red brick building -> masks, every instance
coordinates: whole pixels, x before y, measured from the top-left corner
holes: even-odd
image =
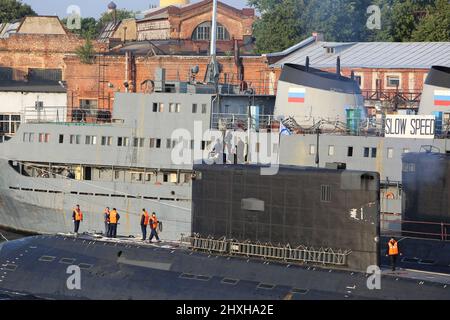
[[[51,77],[45,80],[66,80],[64,58],[66,55],[75,54],[76,49],[85,44],[85,40],[67,31],[58,18],[59,17],[25,17],[19,24],[19,28],[7,34],[3,34],[3,38],[0,38],[0,79],[4,80],[25,81],[34,75],[36,76]],[[94,43],[95,49],[100,52],[107,49],[104,44]],[[41,30],[41,33],[37,33],[36,30]]]
[[[182,6],[169,6],[162,8],[156,8],[148,11],[143,19],[137,21],[137,39],[142,41],[147,40],[191,40],[197,42],[209,42],[211,31],[212,8],[213,0],[204,0],[199,2]],[[249,8],[237,9],[218,1],[217,16],[218,26],[217,33],[218,42],[230,42],[230,48],[232,48],[233,40],[243,41],[252,36],[252,26],[256,18],[254,10]]]

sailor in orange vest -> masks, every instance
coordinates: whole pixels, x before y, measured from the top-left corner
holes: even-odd
[[[386,256],[389,256],[392,269],[392,271],[395,271],[396,267],[396,264],[397,256],[402,253],[400,253],[399,250],[398,242],[393,238],[391,238],[388,243],[387,253]]]
[[[79,205],[77,203],[76,208],[74,208],[72,216],[74,224],[74,231],[75,235],[78,235],[79,225],[80,227],[80,222],[83,221],[83,215]]]
[[[120,216],[117,211],[116,208],[113,208],[112,212],[111,210],[108,216],[109,220],[109,226],[108,233],[108,237],[115,238],[116,238],[117,234],[117,225],[120,218]]]
[[[149,242],[152,242],[153,237],[155,236],[157,241],[160,242],[160,240],[157,231],[158,223],[159,223],[157,218],[155,212],[153,212],[149,222],[150,222],[150,226],[151,232],[149,240]]]
[[[142,212],[141,219],[140,223],[142,232],[142,239],[140,239],[144,241],[146,240],[147,230],[147,225],[148,227],[150,217],[147,211],[143,207]]]
[[[106,237],[108,235],[109,223],[109,218],[110,208],[108,207],[106,207],[104,211],[104,221],[105,229],[104,236]]]

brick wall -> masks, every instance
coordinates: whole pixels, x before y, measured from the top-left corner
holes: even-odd
[[[125,92],[124,84],[126,65],[125,56],[105,56],[100,63],[106,65],[103,70],[105,83],[99,82],[99,60],[91,65],[81,63],[77,56],[68,56],[64,59],[68,93],[68,105],[77,107],[80,99],[97,99],[102,96],[106,97],[105,101],[100,99],[99,108],[113,107],[114,92]],[[146,80],[153,79],[156,68],[165,68],[167,81],[187,81],[191,67],[198,65],[200,70],[196,80],[202,82],[210,57],[178,56],[154,56],[152,57],[139,57],[135,58],[136,68],[136,87],[130,91],[145,92],[146,88],[142,83]],[[244,67],[244,79],[256,89],[268,91],[270,79],[276,78],[269,75],[273,72],[267,68],[267,63],[265,57],[245,57],[243,61]],[[234,63],[234,57],[218,57],[219,62],[222,66],[221,81],[226,73],[230,82],[238,83],[237,75],[238,70]]]
[[[66,54],[74,54],[76,49],[85,43],[85,39],[72,35],[54,35],[32,34],[15,34],[6,39],[0,39],[0,67],[8,67],[13,68],[14,80],[24,80],[24,76],[28,73],[28,68],[38,68],[63,69],[63,79],[66,79],[64,58]],[[107,46],[95,42],[94,45],[97,51],[104,51]]]

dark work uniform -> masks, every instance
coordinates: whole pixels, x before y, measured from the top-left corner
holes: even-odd
[[[150,217],[150,226],[151,232],[149,240],[151,243],[151,241],[155,236],[157,241],[160,241],[157,231],[158,223],[159,223],[157,219],[152,217]]]
[[[150,219],[146,219],[145,215],[143,213],[141,216],[140,226],[141,225],[142,236],[142,240],[146,240],[147,232],[147,228],[148,220]]]

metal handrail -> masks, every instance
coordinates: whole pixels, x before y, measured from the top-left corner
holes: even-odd
[[[194,236],[182,237],[181,242],[186,243],[190,249],[222,254],[235,255],[285,261],[289,261],[307,263],[312,263],[328,265],[337,265],[342,266],[347,264],[347,259],[351,252],[349,249],[345,250],[340,249],[324,248],[315,249],[314,247],[310,247],[300,246],[292,249],[289,245],[285,246],[276,246],[268,244],[258,244],[224,239],[220,240],[209,238],[203,238],[196,235]]]

